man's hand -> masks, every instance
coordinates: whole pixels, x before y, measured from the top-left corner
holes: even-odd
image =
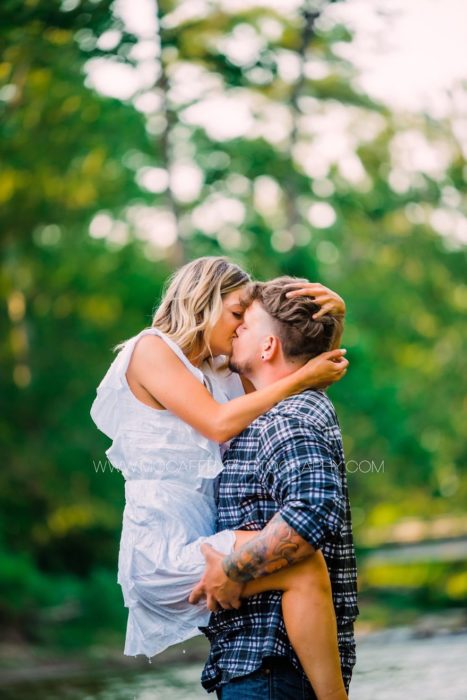
[[[319,283],[307,283],[298,282],[289,284],[290,290],[286,295],[288,299],[301,296],[310,296],[320,307],[319,311],[312,316],[316,320],[328,313],[332,315],[344,315],[346,310],[345,302],[337,293]]]
[[[223,567],[224,556],[208,544],[202,544],[200,548],[206,560],[206,567],[203,576],[191,593],[188,601],[192,604],[196,604],[201,598],[206,597],[207,606],[210,611],[214,612],[218,609],[218,605],[225,609],[238,609],[241,604],[240,596],[244,587],[243,583],[233,581],[227,577]]]

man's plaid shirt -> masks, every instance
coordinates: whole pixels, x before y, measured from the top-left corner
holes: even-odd
[[[342,670],[347,688],[355,661],[353,622],[358,614],[355,552],[353,543],[345,464],[340,430],[334,408],[326,394],[320,391],[308,390],[299,395],[287,398],[256,420],[233,441],[224,456],[224,468],[218,484],[218,530],[226,529],[261,530],[276,512],[300,535],[314,547],[322,551],[329,571],[337,620]],[[264,657],[286,657],[305,675],[288,640],[281,612],[281,592],[266,592],[243,600],[240,610],[225,610],[212,614],[208,626],[201,628],[211,642],[210,654],[202,674],[202,684],[206,690],[212,691],[234,678],[248,674],[259,668]]]

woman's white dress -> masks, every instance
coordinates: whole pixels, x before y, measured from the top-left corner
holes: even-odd
[[[118,578],[129,613],[124,653],[128,655],[143,654],[150,657],[171,645],[199,634],[198,626],[206,625],[210,614],[203,600],[195,606],[188,603],[189,594],[202,575],[204,568],[204,559],[198,546],[206,541],[225,555],[232,551],[236,536],[229,529],[216,533],[215,478],[223,468],[219,445],[209,440],[169,411],[152,408],[139,401],[129,388],[126,373],[135,345],[142,336],[150,334],[160,336],[198,380],[208,385],[215,399],[224,402],[244,393],[239,376],[204,364],[202,371],[191,364],[177,345],[157,329],[147,328],[128,341],[116,357],[98,388],[91,415],[98,428],[114,441],[106,453],[110,463],[124,475],[126,503],[124,511],[119,555]]]

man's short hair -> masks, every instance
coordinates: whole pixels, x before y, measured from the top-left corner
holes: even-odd
[[[276,333],[280,340],[284,354],[287,359],[302,358],[307,360],[331,349],[337,334],[342,332],[343,317],[334,315],[326,314],[316,320],[311,317],[321,308],[311,297],[305,296],[287,298],[286,294],[290,289],[289,284],[297,282],[307,283],[307,280],[286,276],[282,276],[267,282],[253,282],[248,285],[243,296],[245,307],[257,300],[273,320],[275,325]]]

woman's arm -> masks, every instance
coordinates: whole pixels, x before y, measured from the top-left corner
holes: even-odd
[[[344,356],[345,350],[335,350],[318,356],[296,371],[269,386],[234,399],[224,404],[216,402],[206,388],[200,383],[162,339],[152,336],[145,336],[137,342],[130,364],[132,378],[144,388],[155,400],[208,438],[219,443],[226,441],[237,435],[259,416],[284,398],[302,391],[311,386],[315,387],[328,385],[339,379],[345,374],[348,363]]]

